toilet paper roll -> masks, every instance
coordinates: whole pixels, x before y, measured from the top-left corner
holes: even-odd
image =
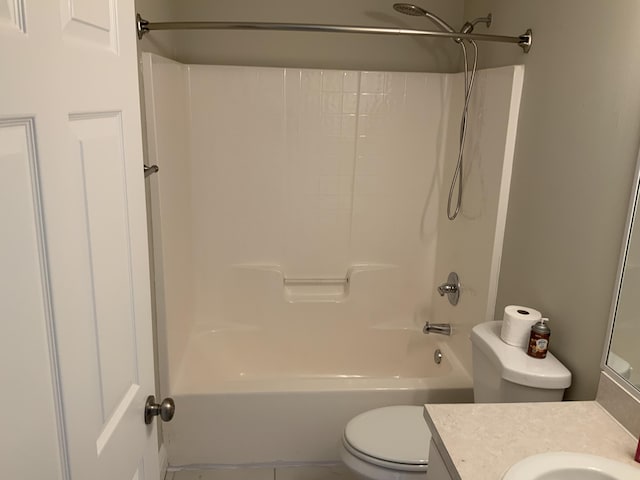
[[[501,339],[506,343],[510,345],[524,348],[527,346],[532,325],[540,320],[542,316],[540,312],[532,308],[515,305],[505,306],[503,321],[501,331]]]

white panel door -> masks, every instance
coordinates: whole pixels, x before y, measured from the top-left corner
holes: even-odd
[[[3,465],[9,465],[10,478],[108,479],[112,480],[159,479],[155,425],[143,424],[145,397],[154,393],[150,303],[145,208],[133,0],[0,0],[0,175],[2,227],[7,233],[0,241],[0,313],[4,330],[0,347],[3,390],[12,397],[10,418],[3,420]]]

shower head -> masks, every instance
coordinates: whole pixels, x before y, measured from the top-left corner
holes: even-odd
[[[407,15],[414,16],[426,16],[427,12],[422,8],[412,4],[402,3],[397,3],[393,5],[394,9],[400,13]]]
[[[436,15],[420,7],[413,4],[403,3],[397,3],[393,5],[394,9],[400,13],[407,15],[414,16],[423,16],[428,18],[443,30],[450,32],[455,32],[455,30],[446,22]]]

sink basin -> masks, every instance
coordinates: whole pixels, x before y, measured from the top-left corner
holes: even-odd
[[[640,480],[640,465],[637,467],[594,455],[565,452],[549,452],[528,457],[513,465],[503,476],[503,480]]]

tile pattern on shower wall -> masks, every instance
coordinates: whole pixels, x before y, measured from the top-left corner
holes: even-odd
[[[249,317],[283,318],[290,314],[282,304],[282,280],[266,271],[237,270],[230,267],[237,264],[277,265],[288,278],[342,278],[353,263],[394,265],[395,271],[377,271],[352,279],[349,308],[358,310],[358,318],[391,317],[413,320],[412,310],[434,283],[429,274],[435,253],[434,229],[437,217],[439,144],[445,100],[443,75],[241,67],[191,66],[190,71],[190,103],[192,128],[194,257],[198,259],[196,303],[200,318],[212,317],[235,323]],[[252,299],[251,306],[242,300],[248,293]]]
[[[280,264],[289,277],[315,278],[344,276],[348,265],[348,242],[351,216],[358,85],[360,72],[321,70],[309,70],[287,69],[285,86],[286,98],[286,145],[287,151],[285,181],[285,226]]]
[[[417,299],[426,291],[433,280],[428,276],[433,270],[436,242],[437,209],[439,196],[438,165],[440,127],[445,110],[444,76],[436,74],[389,72],[363,72],[361,81],[356,164],[354,186],[351,256],[356,263],[365,262],[376,259],[382,263],[398,265],[403,269],[402,283],[397,290],[402,294],[391,297],[397,304],[386,301],[381,307],[398,317],[411,316]]]
[[[239,263],[251,258],[267,261],[279,247],[282,228],[282,180],[285,167],[285,107],[283,83],[284,73],[283,69],[258,69],[242,67],[228,67],[190,66],[190,81],[192,134],[194,234],[199,259],[209,264],[220,260],[216,252],[223,252],[227,263]]]
[[[196,316],[202,321],[210,321],[211,317],[225,319],[229,316],[221,309],[224,300],[237,286],[229,284],[228,265],[247,262],[272,262],[277,260],[275,253],[280,249],[284,220],[282,215],[283,205],[283,180],[285,169],[285,116],[284,69],[213,66],[189,66],[190,93],[192,164],[192,189],[194,256],[198,261],[195,273]]]
[[[414,260],[420,241],[433,241],[436,217],[431,214],[432,222],[421,231],[421,215],[427,201],[436,206],[438,197],[437,166],[433,156],[437,154],[439,130],[445,103],[442,75],[416,74],[397,72],[363,72],[358,128],[357,163],[355,172],[353,248],[356,259],[383,258],[389,262],[404,264],[410,259]],[[397,234],[403,234],[407,237],[400,243]]]

